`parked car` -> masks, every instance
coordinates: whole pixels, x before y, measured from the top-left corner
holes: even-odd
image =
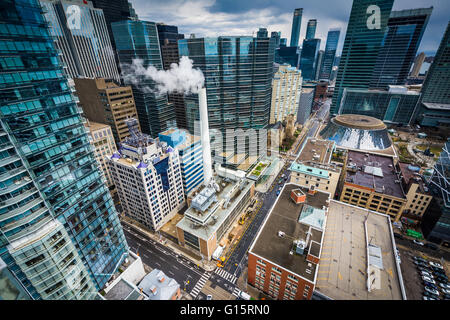
[[[424,289],[425,291],[430,293],[431,294],[436,295],[434,296],[439,296],[439,292],[435,289],[425,286]]]
[[[415,256],[412,258],[416,261],[420,261],[424,263],[425,263],[429,262],[425,259],[421,257]]]
[[[438,250],[439,248],[438,246],[432,243],[427,243],[426,242],[425,247],[429,248],[433,250]]]
[[[424,282],[424,286],[430,288],[435,289],[433,290],[437,290],[439,289],[435,284],[425,281]]]
[[[413,240],[414,243],[421,246],[424,246],[424,243],[420,241],[416,240]]]
[[[448,282],[448,278],[447,277],[437,276],[435,275],[434,277],[436,281],[438,281],[444,283]]]
[[[446,294],[450,294],[450,289],[442,289],[442,291],[441,289],[442,293]]]
[[[421,271],[424,271],[431,274],[433,272],[429,267],[425,266],[423,266],[417,265],[416,268]]]
[[[423,296],[431,297],[432,298],[437,298],[438,300],[439,296],[434,295],[436,294],[431,294],[430,292],[424,291],[423,294]]]
[[[444,294],[443,297],[444,300],[450,300],[450,294]]]
[[[439,282],[438,283],[438,284],[441,288],[446,289],[450,289],[450,285],[449,283]]]
[[[443,273],[444,271],[444,270],[438,267],[432,266],[431,265],[431,269],[435,272],[439,273]]]
[[[404,238],[401,234],[395,233],[394,232],[394,237],[398,238],[399,239],[404,239]]]
[[[426,263],[419,261],[414,260],[413,263],[417,265],[415,266],[420,266],[424,268],[429,268],[429,264],[428,266]]]
[[[431,272],[424,271],[420,271],[421,275],[424,276],[428,277],[432,279],[434,278]]]
[[[429,261],[429,264],[433,267],[439,268],[443,270],[444,270],[442,265],[438,263],[432,262],[434,261]]]
[[[207,295],[206,301],[207,300],[212,300],[212,295]]]
[[[440,300],[436,298],[435,297],[427,296],[425,296],[424,294],[423,299],[424,300]]]
[[[433,284],[437,283],[430,277],[426,276],[422,276],[422,279],[424,282],[428,282]]]

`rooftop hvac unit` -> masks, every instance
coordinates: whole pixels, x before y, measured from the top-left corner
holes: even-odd
[[[299,240],[295,240],[294,243],[295,252],[298,254],[303,255],[305,251],[306,247],[306,242],[304,240],[300,239]]]

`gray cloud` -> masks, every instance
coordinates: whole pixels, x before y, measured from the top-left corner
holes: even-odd
[[[324,48],[328,29],[334,27],[342,27],[339,51],[342,49],[347,25],[353,0],[325,0],[321,1],[275,0],[252,0],[248,1],[236,0],[131,0],[140,18],[151,21],[177,25],[181,33],[189,34],[195,33],[197,37],[206,36],[233,35],[251,35],[260,27],[266,27],[269,31],[281,31],[284,38],[290,39],[292,16],[293,10],[298,7],[304,7],[300,38],[303,39],[305,35],[307,20],[314,18],[318,20],[316,36],[322,39],[322,49]],[[421,43],[420,50],[430,54],[437,50],[449,20],[450,6],[450,0],[396,0],[394,4],[394,10],[408,9],[433,6],[434,10]]]

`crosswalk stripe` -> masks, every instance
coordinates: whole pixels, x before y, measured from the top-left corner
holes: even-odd
[[[193,289],[190,293],[191,296],[195,299],[201,290],[212,274],[210,273],[204,273],[196,284]]]
[[[216,268],[214,272],[226,280],[234,284],[236,283],[237,279],[237,277],[232,274],[231,274],[223,269],[217,268]]]

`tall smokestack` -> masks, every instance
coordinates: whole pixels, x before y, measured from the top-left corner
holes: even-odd
[[[206,92],[206,88],[201,88],[198,93],[199,103],[200,122],[201,132],[201,137],[203,160],[204,181],[204,185],[208,185],[212,178],[212,164],[211,155],[210,140],[208,119],[207,100]]]

